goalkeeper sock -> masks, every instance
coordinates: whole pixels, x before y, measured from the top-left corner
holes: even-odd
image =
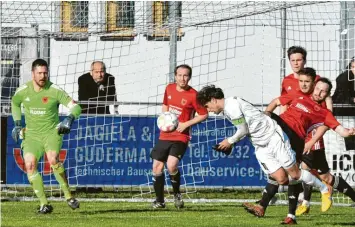
[[[52,169],[56,179],[58,182],[61,188],[64,193],[64,196],[66,200],[72,198],[71,191],[70,193],[69,187],[65,173],[65,170],[62,163],[58,162],[57,164],[51,166]]]
[[[268,183],[264,189],[262,194],[262,198],[259,204],[264,208],[265,211],[269,204],[269,203],[271,200],[276,194],[278,190],[279,186],[277,182],[275,180],[274,183],[272,178],[270,179],[269,177]]]
[[[302,185],[303,185],[304,193],[303,191],[304,195],[304,200],[309,201],[311,200],[311,196],[313,187],[312,186],[307,184],[303,182]]]
[[[175,194],[179,194],[180,192],[180,176],[181,176],[179,171],[178,169],[175,173],[171,174],[170,173],[170,178],[173,189],[173,193]]]
[[[164,183],[165,177],[163,173],[155,174],[153,173],[154,188],[156,196],[157,203],[158,202],[164,203]]]
[[[299,182],[295,183],[297,184],[290,184],[288,187],[288,192],[289,210],[289,214],[295,215],[295,214],[297,207],[298,197],[302,188],[302,184]]]
[[[352,188],[342,177],[338,176],[333,176],[334,182],[334,188],[335,188],[339,191],[351,198],[354,203],[355,201],[355,192]]]
[[[44,190],[43,180],[41,174],[38,173],[38,171],[36,171],[31,174],[28,173],[27,175],[28,179],[31,184],[34,191],[37,197],[39,198],[41,207],[42,206],[48,204],[47,198],[46,198]]]

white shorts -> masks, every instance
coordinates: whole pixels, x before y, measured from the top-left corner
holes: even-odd
[[[261,167],[266,174],[272,174],[280,168],[288,169],[294,164],[296,163],[296,153],[292,150],[289,139],[279,126],[277,126],[276,132],[271,138],[270,142],[264,147],[259,146],[255,146],[255,151],[256,157]]]

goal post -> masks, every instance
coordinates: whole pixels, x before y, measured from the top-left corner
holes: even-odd
[[[239,96],[253,103],[261,110],[274,98],[280,95],[280,86],[282,78],[291,72],[286,51],[288,47],[295,45],[304,46],[308,51],[307,66],[314,67],[319,75],[327,77],[335,84],[336,78],[355,53],[353,44],[354,28],[353,18],[354,12],[352,3],[303,1],[299,2],[249,2],[183,1],[179,2],[149,1],[76,1],[27,2],[7,1],[1,3],[1,117],[7,120],[7,139],[0,142],[6,144],[6,169],[7,174],[6,185],[28,185],[23,168],[19,146],[12,141],[10,134],[13,124],[9,110],[10,99],[18,85],[31,79],[30,64],[37,58],[45,58],[49,63],[50,80],[58,85],[74,98],[78,100],[78,77],[90,71],[92,61],[104,61],[107,72],[115,77],[117,101],[102,103],[109,105],[119,105],[118,113],[82,115],[75,123],[71,134],[64,137],[62,156],[72,187],[119,187],[137,190],[137,196],[152,195],[151,176],[152,161],[149,155],[159,136],[155,120],[161,109],[165,86],[174,80],[174,68],[180,64],[189,64],[192,68],[191,86],[198,90],[210,83],[222,88],[227,96]],[[212,116],[192,129],[192,140],[180,166],[182,173],[182,189],[187,193],[193,193],[202,188],[224,188],[239,189],[262,188],[267,182],[257,162],[250,142],[246,139],[235,145],[232,156],[226,157],[212,150],[212,146],[236,130],[228,121],[217,116]],[[325,136],[327,158],[333,172],[341,175],[355,188],[355,149],[345,145],[346,141],[329,131]],[[46,184],[54,190],[57,184],[44,159],[40,166]],[[354,126],[351,116],[348,112],[336,118],[346,126]],[[340,203],[349,203],[348,199],[339,194],[337,198]],[[60,106],[61,113],[65,115],[68,111]],[[349,111],[355,108],[350,104]],[[167,178],[168,189],[170,184]]]

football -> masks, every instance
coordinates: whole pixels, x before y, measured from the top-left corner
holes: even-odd
[[[169,112],[165,112],[160,114],[157,120],[157,125],[160,130],[166,132],[170,132],[174,131],[177,127],[179,122],[177,116],[173,113]]]

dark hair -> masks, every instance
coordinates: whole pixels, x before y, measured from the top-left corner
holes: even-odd
[[[307,58],[307,52],[303,47],[299,46],[294,46],[290,47],[287,51],[288,57],[289,60],[291,58],[289,57],[293,54],[297,54],[296,53],[302,54],[302,57],[305,62]]]
[[[213,85],[207,85],[200,90],[197,95],[197,100],[199,104],[203,106],[207,103],[211,101],[212,98],[219,99],[220,99],[224,98],[224,94],[221,88],[217,88]]]
[[[318,84],[318,82],[322,82],[328,84],[329,88],[328,93],[329,95],[331,91],[333,86],[331,82],[328,78],[322,77],[318,79],[317,82]]]
[[[191,79],[192,73],[192,69],[189,65],[185,64],[183,64],[176,66],[176,67],[174,71],[175,76],[176,74],[178,69],[180,68],[184,68],[189,70],[189,76]]]
[[[352,57],[352,58],[348,65],[347,66],[346,70],[349,71],[351,70],[351,65],[354,61],[355,63],[355,57]]]
[[[32,66],[32,71],[34,71],[34,69],[38,66],[46,66],[48,70],[48,65],[46,61],[42,59],[35,59],[37,60],[33,61]]]
[[[314,69],[310,67],[306,67],[302,69],[298,72],[298,75],[305,75],[309,77],[311,77],[312,81],[314,82],[316,78],[316,73],[315,69]]]

